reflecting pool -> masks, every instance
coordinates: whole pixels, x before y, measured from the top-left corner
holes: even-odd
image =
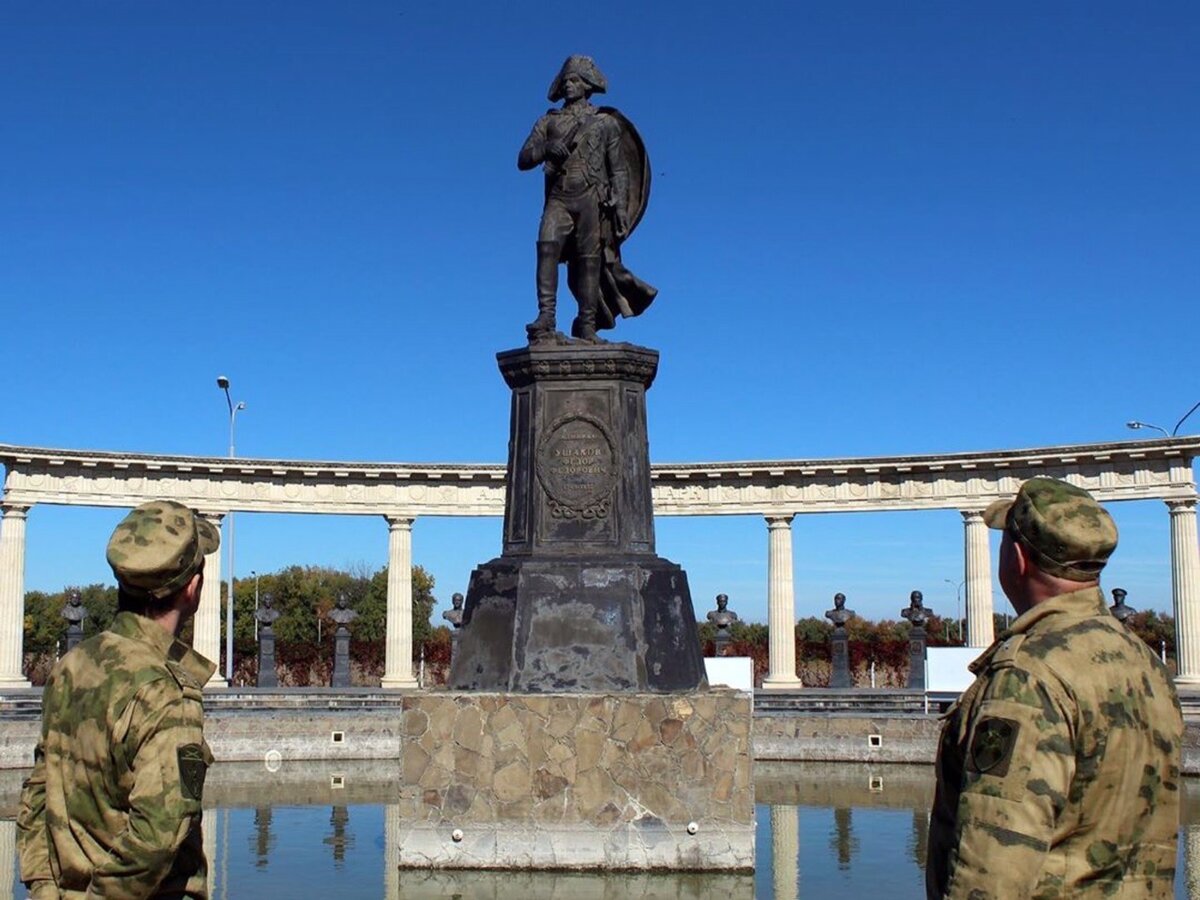
[[[277,764],[219,764],[210,771],[205,791],[205,836],[214,900],[277,896],[322,896],[416,900],[457,897],[466,900],[595,900],[712,898],[735,900],[871,896],[902,900],[922,900],[933,767],[842,764],[758,763],[755,770],[757,809],[757,866],[754,875],[559,875],[544,873],[508,873],[399,871],[393,836],[399,833],[398,807],[387,800],[399,793],[396,763],[293,762]],[[1200,900],[1200,780],[1186,780],[1176,899]],[[15,807],[23,771],[0,773],[0,852],[13,861],[13,880],[0,878],[0,899],[26,896],[15,872]]]

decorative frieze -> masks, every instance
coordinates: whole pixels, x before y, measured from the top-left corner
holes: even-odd
[[[787,515],[822,512],[981,508],[993,499],[1013,494],[1024,479],[1036,476],[1062,477],[1093,492],[1102,501],[1142,499],[1185,499],[1196,494],[1191,461],[1200,450],[1200,438],[1181,438],[935,456],[655,465],[650,472],[655,515]],[[205,508],[262,512],[397,515],[503,516],[506,468],[501,465],[346,463],[169,456],[28,448],[0,444],[0,461],[6,468],[5,501],[28,506],[39,503],[123,507],[162,497]]]

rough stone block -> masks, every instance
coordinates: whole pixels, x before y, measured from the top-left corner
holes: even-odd
[[[750,695],[729,690],[715,690],[696,697],[647,694],[510,694],[432,693],[405,698],[399,819],[406,824],[399,841],[402,868],[668,869],[746,871],[754,867],[754,828]],[[438,802],[429,803],[427,757],[406,752],[426,735],[412,733],[420,723],[441,723],[455,754],[466,750],[458,736],[505,733],[505,752],[473,756],[471,766],[456,765],[437,789]],[[716,747],[714,753],[680,752],[680,747]],[[698,713],[702,705],[712,713],[706,718]]]

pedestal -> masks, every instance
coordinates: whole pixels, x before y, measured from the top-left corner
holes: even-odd
[[[655,554],[644,395],[657,369],[658,353],[628,344],[570,345],[525,348],[498,354],[500,369],[512,391],[507,492],[501,556],[478,566],[471,576],[464,609],[464,619],[451,668],[450,687],[464,690],[550,692],[641,691],[661,692],[688,691],[707,685],[687,576],[679,566]]]
[[[909,651],[909,671],[907,687],[914,690],[925,690],[925,672],[926,636],[923,628],[913,627],[910,632]]]
[[[848,688],[852,686],[850,677],[849,664],[848,639],[844,629],[835,629],[831,639],[831,663],[830,688]]]
[[[344,626],[339,626],[335,636],[335,654],[331,680],[331,687],[347,687],[351,686],[350,659],[350,631]]]
[[[260,628],[257,687],[278,687],[278,680],[275,661],[275,639],[273,635],[273,629],[269,626]]]
[[[682,694],[509,694],[434,692],[405,696],[401,724],[402,777],[399,804],[399,862],[400,868],[685,870],[751,871],[754,864],[754,807],[751,741],[751,694],[723,689]]]
[[[81,625],[73,622],[69,624],[66,633],[66,652],[70,652],[83,638],[83,629]]]

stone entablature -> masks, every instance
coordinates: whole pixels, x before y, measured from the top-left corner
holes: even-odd
[[[1037,475],[1064,477],[1090,490],[1102,501],[1145,499],[1188,499],[1197,496],[1191,461],[1200,450],[1200,437],[936,455],[847,459],[661,464],[652,466],[652,494],[657,515],[780,515],[813,512],[983,508],[993,499],[1014,493],[1022,480]],[[131,507],[150,498],[169,497],[204,510],[381,515],[503,516],[505,469],[503,465],[359,463],[179,456],[34,448],[0,444],[0,461],[6,466],[5,505],[50,504]]]
[[[933,455],[872,458],[654,465],[652,471],[655,512],[661,515],[773,514],[936,509],[982,509],[994,499],[1014,494],[1022,481],[1038,475],[1064,478],[1090,490],[1101,501],[1195,497],[1192,459],[1200,450],[1200,438],[1186,438]]]

